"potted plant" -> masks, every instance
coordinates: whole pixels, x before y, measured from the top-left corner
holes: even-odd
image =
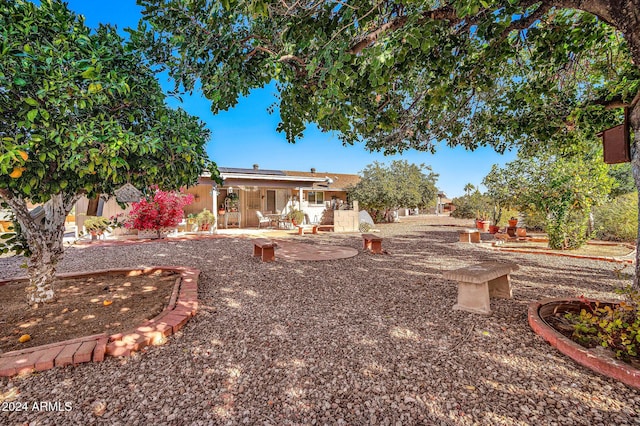
[[[297,224],[302,224],[304,220],[304,212],[300,210],[294,208],[290,208],[290,209],[286,216],[286,219],[290,220],[294,226],[299,225]]]
[[[228,211],[234,212],[238,211],[239,205],[239,197],[237,193],[229,193],[225,198],[225,207],[226,205]]]
[[[509,227],[516,227],[518,222],[518,221],[517,217],[513,217],[513,216],[509,219],[508,223]]]
[[[84,225],[86,232],[90,233],[92,241],[97,239],[97,237],[105,232],[110,230],[111,221],[104,217],[96,216],[94,217],[89,217],[84,221]]]
[[[196,215],[195,215],[192,213],[191,213],[187,215],[187,229],[188,231],[192,231],[194,226],[196,223]]]
[[[477,212],[476,219],[476,227],[484,232],[488,232],[489,231],[489,227],[491,223],[488,219],[487,221],[487,216],[486,212]]]
[[[132,203],[132,208],[129,214],[129,219],[125,224],[125,228],[138,230],[138,238],[160,238],[166,236],[171,229],[175,229],[182,220],[184,215],[184,207],[193,201],[193,195],[174,191],[163,191],[156,187],[152,187],[152,193],[138,202]]]
[[[500,229],[499,224],[501,218],[502,210],[500,204],[495,203],[492,212],[492,219],[491,224],[488,229],[491,234],[496,234],[499,230]]]
[[[196,217],[197,224],[200,231],[207,231],[211,228],[209,227],[214,224],[216,220],[215,216],[212,212],[207,209],[203,209]]]

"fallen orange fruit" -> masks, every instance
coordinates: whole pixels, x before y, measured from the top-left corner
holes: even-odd
[[[31,336],[28,334],[24,334],[19,338],[19,342],[22,343],[29,342],[27,341],[31,340]]]
[[[104,300],[103,303],[104,306],[108,306],[112,304],[113,302],[110,300]]]

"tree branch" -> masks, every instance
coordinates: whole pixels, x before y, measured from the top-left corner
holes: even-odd
[[[529,15],[523,18],[513,22],[505,28],[497,40],[504,40],[508,36],[510,32],[515,30],[520,31],[528,28],[543,16],[547,12],[552,8],[551,4],[543,3],[533,12]]]
[[[609,110],[619,108],[633,108],[640,100],[640,92],[639,92],[630,103],[624,101],[619,97],[612,99],[601,98],[594,100],[590,103],[594,105],[601,105],[605,107],[605,109]]]
[[[282,55],[278,60],[278,62],[294,62],[297,64],[302,67],[306,67],[306,63],[300,58],[294,55]]]
[[[376,42],[380,35],[389,31],[394,31],[402,27],[406,24],[407,20],[407,16],[401,16],[391,21],[386,23],[375,30],[369,33],[360,41],[354,45],[349,49],[348,53],[353,54],[357,54],[363,51],[367,47]]]

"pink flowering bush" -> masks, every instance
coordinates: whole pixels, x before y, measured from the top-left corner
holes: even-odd
[[[175,191],[163,191],[155,187],[152,195],[145,198],[138,202],[132,204],[132,208],[129,214],[129,218],[125,225],[126,229],[149,230],[155,230],[159,231],[164,228],[176,228],[183,218],[184,212],[183,208],[187,205],[193,203],[193,195]]]

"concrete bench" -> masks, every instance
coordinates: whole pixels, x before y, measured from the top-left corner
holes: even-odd
[[[369,250],[373,253],[378,254],[382,254],[382,238],[373,234],[362,234],[364,245],[364,250]]]
[[[457,304],[452,308],[470,312],[491,315],[490,302],[490,297],[507,298],[512,298],[512,292],[509,274],[519,269],[518,265],[511,263],[487,262],[484,262],[455,270],[443,272],[444,279],[458,281],[458,289]]]
[[[334,231],[334,225],[324,225],[320,224],[318,225],[317,226],[317,230],[320,231]]]
[[[318,226],[316,225],[297,225],[298,231],[298,235],[304,235],[305,231],[309,232],[310,230],[312,234],[318,234]]]
[[[465,230],[461,230],[459,236],[459,242],[470,243],[480,243],[481,241],[480,231],[476,229],[467,229]]]
[[[261,256],[261,260],[264,262],[270,262],[275,260],[275,249],[278,245],[276,243],[268,239],[263,238],[253,239],[254,247],[254,256]]]

